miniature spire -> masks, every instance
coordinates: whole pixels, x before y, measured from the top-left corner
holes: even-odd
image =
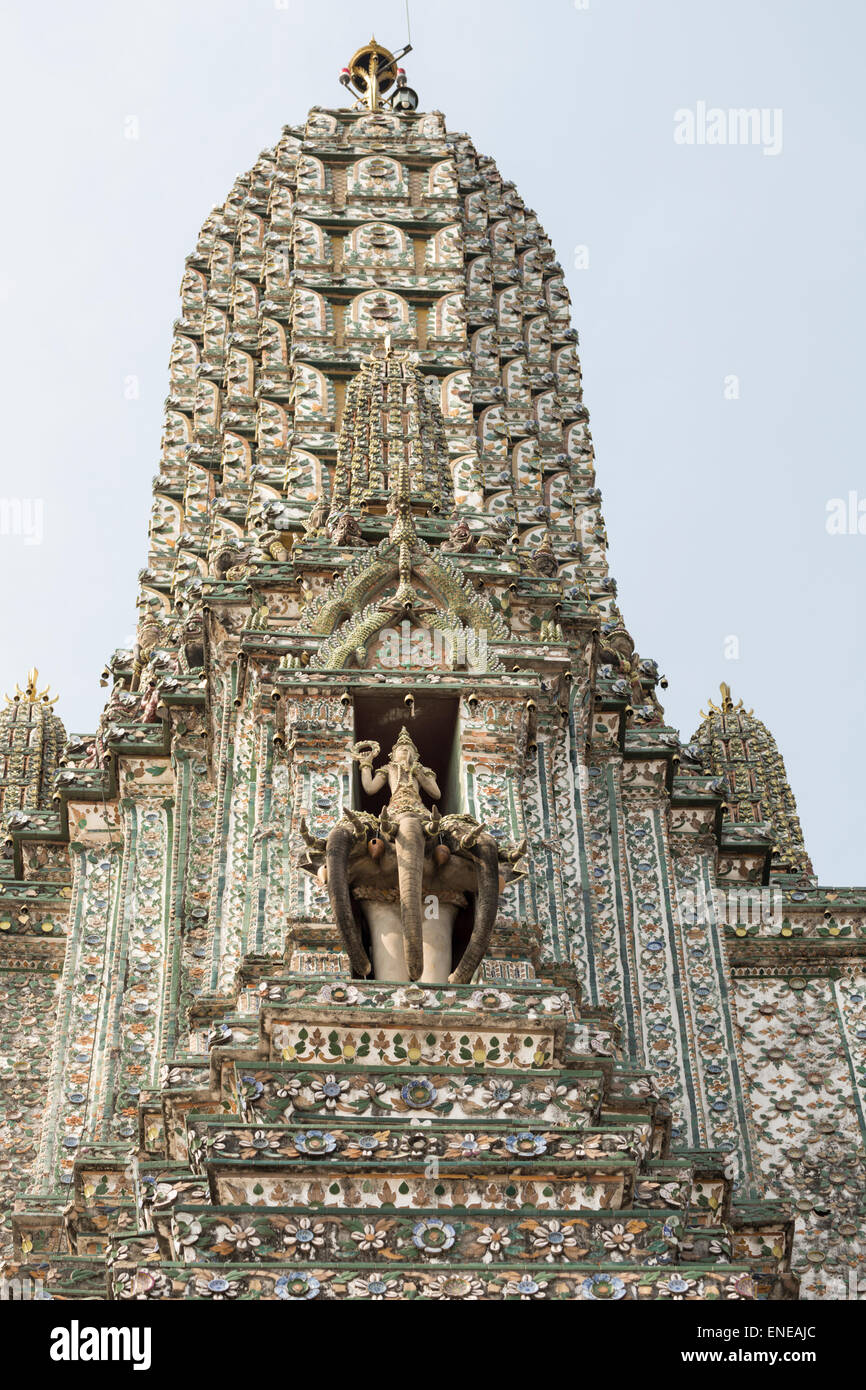
[[[40,691],[38,685],[38,670],[34,667],[28,671],[24,690],[16,682],[14,695],[6,695],[6,706],[0,712],[0,746],[3,750],[3,759],[0,763],[0,813],[44,809],[51,805],[54,777],[66,739],[63,723],[53,710],[59,696],[51,697],[48,684]]]
[[[453,509],[453,486],[443,417],[440,408],[428,398],[423,377],[406,353],[395,351],[390,335],[384,339],[384,351],[366,359],[349,386],[339,442],[331,516],[346,510],[386,511],[392,515],[428,512],[445,515]]]
[[[708,713],[701,712],[703,721],[694,735],[706,773],[725,779],[728,787],[726,820],[739,824],[771,824],[775,837],[774,867],[780,872],[796,872],[811,875],[813,871],[804,843],[795,800],[788,781],[784,763],[772,734],[751,710],[745,710],[742,699],[734,703],[729,686],[722,682],[720,705],[708,700]]]

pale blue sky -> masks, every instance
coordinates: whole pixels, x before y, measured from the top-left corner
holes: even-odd
[[[861,735],[864,664],[863,582],[866,535],[827,535],[826,502],[855,490],[866,500],[861,416],[864,303],[864,28],[863,0],[590,0],[586,10],[567,0],[411,0],[414,52],[405,64],[426,108],[440,109],[513,179],[554,240],[572,292],[615,576],[625,617],[642,655],[655,657],[668,676],[667,716],[687,737],[722,679],[772,728],[784,755],[815,867],[824,883],[866,882],[866,746]],[[187,0],[34,5],[4,0],[0,41],[4,215],[0,232],[0,367],[4,404],[0,498],[43,499],[44,543],[28,546],[21,535],[0,535],[0,689],[9,689],[33,662],[58,691],[67,728],[92,729],[104,698],[97,681],[105,657],[133,631],[136,575],[145,560],[151,476],[156,472],[171,331],[183,263],[205,215],[288,122],[301,122],[311,104],[341,104],[338,69],[371,32],[394,47],[406,41],[405,0]],[[708,106],[782,108],[783,152],[768,158],[759,147],[680,146],[673,141],[675,111]],[[574,269],[574,246],[589,247],[589,269]],[[740,399],[725,399],[725,377],[739,377]],[[725,660],[726,637],[739,638],[740,660]],[[139,399],[125,399],[127,377],[139,379]],[[126,118],[138,119],[139,139],[125,139]]]

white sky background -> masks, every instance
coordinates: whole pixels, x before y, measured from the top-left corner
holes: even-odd
[[[405,62],[424,109],[440,109],[513,179],[552,237],[571,288],[619,601],[641,656],[656,658],[671,682],[664,700],[669,721],[689,737],[722,679],[769,725],[784,755],[812,858],[823,883],[865,881],[866,742],[862,735],[865,535],[827,535],[827,500],[866,490],[862,431],[865,5],[859,0],[590,0],[586,11],[564,0],[411,0],[413,53]],[[4,0],[0,22],[0,94],[3,212],[0,228],[0,375],[3,409],[0,497],[43,499],[43,544],[0,534],[0,689],[10,689],[32,663],[62,696],[59,710],[70,730],[92,730],[105,697],[97,682],[104,659],[133,632],[137,570],[144,565],[151,482],[158,460],[170,338],[183,266],[204,216],[288,123],[302,122],[310,105],[341,105],[338,70],[371,33],[394,48],[406,42],[405,0],[83,0],[75,5]],[[770,158],[758,147],[677,146],[673,138],[675,110],[708,106],[783,108],[783,152]],[[589,247],[589,269],[574,269],[574,246]],[[740,378],[740,399],[724,398],[729,374]],[[728,636],[739,638],[740,659],[724,659]],[[139,378],[139,399],[125,399],[127,377]],[[139,139],[124,138],[129,116],[138,120]]]

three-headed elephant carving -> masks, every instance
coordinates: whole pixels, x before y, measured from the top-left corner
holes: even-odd
[[[404,728],[385,768],[374,774],[370,745],[357,745],[352,751],[361,763],[364,788],[373,793],[389,781],[392,795],[388,806],[378,818],[367,813],[347,811],[322,842],[302,830],[311,854],[304,866],[326,883],[332,911],[353,971],[357,977],[462,984],[470,982],[487,949],[498,910],[501,887],[522,872],[516,865],[525,848],[502,845],[480,824],[466,815],[440,815],[423,804],[419,789],[438,799],[439,791],[432,772],[420,764],[414,745]],[[463,908],[471,912],[471,926],[465,947],[454,961],[454,925]]]

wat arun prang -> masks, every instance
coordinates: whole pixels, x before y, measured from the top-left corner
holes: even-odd
[[[7,1277],[35,1281],[55,1299],[823,1299],[859,1296],[866,1068],[865,892],[817,886],[778,749],[766,727],[724,688],[689,742],[665,724],[657,663],[638,655],[616,601],[564,272],[536,217],[491,160],[419,103],[392,55],[371,42],[343,70],[344,103],[287,128],[207,219],[185,269],[134,650],[115,652],[104,672],[110,698],[94,736],[71,743],[34,671],[3,710],[5,856],[0,881],[2,1188]]]

